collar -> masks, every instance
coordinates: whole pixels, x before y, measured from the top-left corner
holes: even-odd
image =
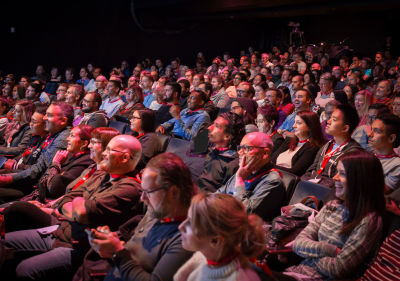
[[[298,143],[302,144],[310,141],[308,140],[310,139],[306,139],[301,141],[299,139]]]
[[[89,154],[89,153],[88,149],[87,151],[81,151],[74,154],[73,157],[75,158],[81,155],[88,154]]]
[[[139,139],[144,136],[144,133],[140,134],[135,138]]]
[[[399,157],[398,155],[394,153],[387,155],[382,155],[375,153],[376,157],[380,159],[389,159],[397,157]]]
[[[218,261],[215,261],[207,259],[207,264],[210,266],[220,266],[228,264],[235,259],[238,255],[238,253],[236,252],[234,253],[229,255],[223,258]]]
[[[188,112],[191,114],[199,111],[204,111],[204,108],[200,108],[196,110],[190,110],[190,108]]]
[[[116,97],[113,99],[109,98],[108,103],[114,103],[120,100],[121,100],[119,96],[117,97]]]
[[[178,216],[174,217],[167,217],[160,220],[160,223],[166,223],[183,222],[187,217],[185,216]]]
[[[230,148],[228,147],[219,148],[215,147],[216,150],[222,152],[226,151]]]

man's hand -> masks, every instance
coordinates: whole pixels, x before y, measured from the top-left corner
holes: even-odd
[[[236,177],[240,177],[243,181],[247,179],[250,175],[252,173],[256,172],[256,168],[259,167],[260,163],[261,161],[262,163],[262,158],[257,156],[253,156],[246,164],[246,157],[243,157],[239,164],[239,168],[236,174]]]
[[[52,164],[59,164],[59,165],[63,164],[66,160],[69,153],[67,150],[59,150],[55,155],[52,162],[54,163]]]
[[[13,159],[9,159],[3,164],[3,168],[7,170],[9,170],[13,169],[13,167],[17,162],[17,161]]]
[[[89,239],[91,245],[94,250],[103,258],[112,258],[113,254],[124,249],[123,244],[125,242],[120,241],[116,232],[110,232],[108,225],[104,227],[98,227],[97,230],[92,229],[93,237],[95,239]]]
[[[166,133],[165,132],[165,128],[164,127],[160,125],[156,130],[155,132],[157,133],[158,132],[162,134]]]
[[[72,204],[72,217],[73,221],[83,224],[87,224],[88,222],[88,218],[87,211],[85,205],[85,199],[82,197],[77,197],[73,199]]]

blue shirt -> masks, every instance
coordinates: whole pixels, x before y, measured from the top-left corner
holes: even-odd
[[[283,131],[285,130],[290,132],[294,132],[293,126],[295,121],[296,113],[297,112],[294,112],[288,116],[279,128],[279,129]]]
[[[144,91],[144,98],[143,105],[147,108],[149,108],[151,103],[155,100],[155,98],[152,90],[147,90],[149,91]]]
[[[197,135],[198,131],[201,129],[204,124],[210,122],[210,118],[207,112],[202,109],[196,111],[192,111],[187,108],[182,110],[180,114],[181,118],[177,119],[173,118],[162,124],[163,127],[167,130],[172,130],[173,134],[182,138],[186,140],[190,140]]]

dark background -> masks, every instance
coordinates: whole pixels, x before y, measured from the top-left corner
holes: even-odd
[[[283,50],[286,46],[291,28],[287,26],[290,21],[300,22],[307,43],[337,43],[347,38],[346,43],[363,55],[372,55],[383,48],[386,36],[393,36],[393,54],[399,56],[399,21],[400,1],[390,0],[338,1],[320,0],[272,0],[268,1],[252,0],[206,0],[200,1],[178,0],[125,0],[103,1],[8,1],[2,4],[0,20],[0,50],[1,54],[0,69],[7,73],[24,74],[33,75],[37,64],[43,64],[48,69],[54,65],[64,68],[70,66],[78,68],[90,62],[103,67],[106,72],[113,66],[119,66],[122,59],[126,59],[132,65],[146,57],[153,59],[161,58],[169,62],[170,58],[179,56],[184,64],[192,66],[198,51],[202,51],[209,60],[227,50],[236,58],[242,49],[252,46],[257,50],[268,50],[279,41]],[[12,27],[16,28],[14,32],[10,32]]]

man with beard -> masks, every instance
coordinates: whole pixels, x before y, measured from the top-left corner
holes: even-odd
[[[94,128],[103,127],[107,127],[109,122],[109,118],[104,110],[98,110],[102,102],[101,95],[95,92],[88,92],[82,101],[82,110],[84,114],[83,116],[79,116],[79,120],[75,120],[78,118],[75,118],[74,123],[77,121],[79,125],[80,124],[84,124],[92,126]]]
[[[172,280],[174,274],[183,263],[190,258],[191,253],[182,248],[181,236],[178,227],[186,218],[191,199],[196,192],[196,188],[192,181],[189,169],[179,157],[171,153],[163,153],[151,159],[144,170],[142,178],[142,192],[141,199],[147,206],[147,213],[139,223],[130,239],[124,245],[119,239],[115,233],[110,233],[108,226],[100,227],[92,231],[94,239],[90,239],[92,247],[103,258],[112,259],[114,265],[104,280]]]
[[[5,246],[15,250],[17,260],[20,254],[24,253],[30,255],[19,263],[16,269],[17,278],[36,280],[54,280],[63,275],[70,276],[82,262],[83,258],[89,247],[85,231],[87,227],[95,228],[100,225],[107,224],[111,230],[116,230],[122,223],[139,214],[141,210],[139,202],[140,194],[140,182],[137,178],[136,166],[141,156],[141,145],[135,137],[127,135],[120,135],[113,138],[108,144],[103,154],[103,158],[99,167],[107,173],[104,177],[100,177],[89,186],[81,189],[76,189],[64,196],[57,210],[64,219],[61,224],[39,229],[26,230],[7,233],[7,237],[4,242]]]
[[[171,119],[173,117],[170,113],[170,109],[172,105],[179,105],[179,101],[181,92],[181,85],[175,82],[168,82],[165,87],[165,93],[163,97],[163,103],[161,107],[157,110],[155,112],[156,127],[163,123]]]

